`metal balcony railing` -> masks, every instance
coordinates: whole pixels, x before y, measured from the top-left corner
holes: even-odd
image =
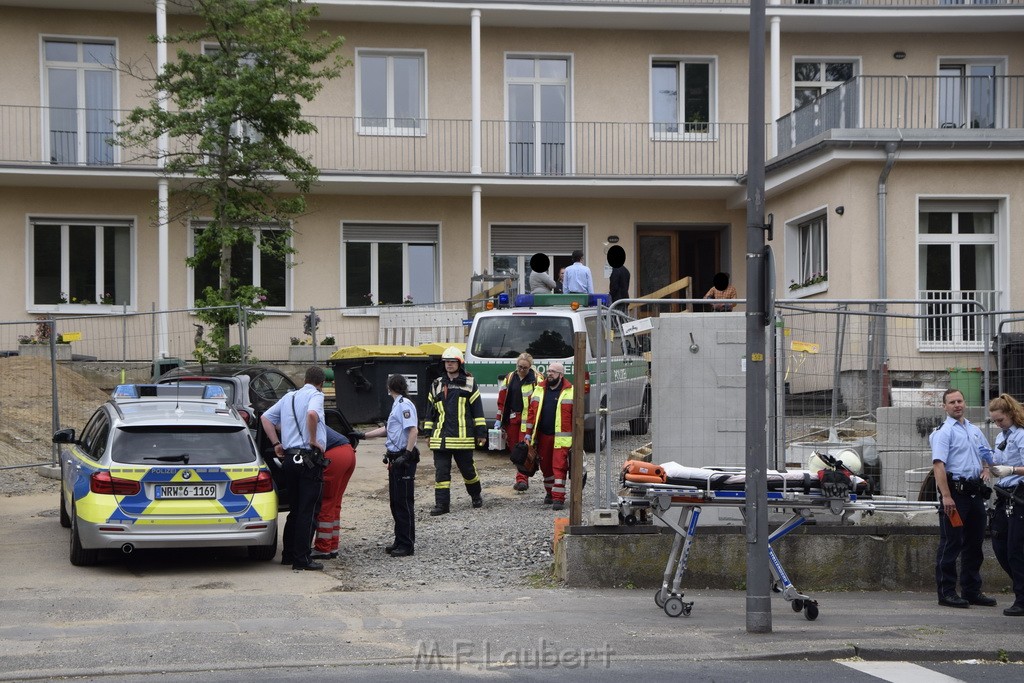
[[[967,136],[962,131],[988,129],[1024,129],[1024,76],[857,76],[778,120],[779,153],[784,152],[829,130],[836,129],[869,129],[934,130],[947,137]]]
[[[1021,6],[1021,0],[781,0],[780,6],[820,7],[837,6],[845,7],[948,7],[979,6]],[[740,7],[749,7],[749,0],[524,0],[518,5],[575,5],[639,7],[717,7],[721,6]],[[509,0],[462,0],[468,4],[477,5],[485,8],[490,4],[508,4]],[[769,4],[767,8],[769,12],[774,6]]]
[[[484,175],[528,178],[567,177],[735,178],[746,171],[747,126],[741,123],[698,123],[668,124],[600,122],[547,122],[486,120],[481,124],[481,170]],[[318,132],[294,136],[289,142],[325,174],[421,174],[458,176],[471,174],[471,121],[463,119],[378,119],[330,116],[311,116]],[[156,168],[155,141],[146,148],[122,148],[112,143],[113,134],[127,113],[110,110],[70,110],[41,107],[0,105],[0,165],[114,168]],[[170,154],[182,150],[182,141],[171,139]]]

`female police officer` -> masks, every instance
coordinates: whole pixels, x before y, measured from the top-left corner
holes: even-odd
[[[403,375],[393,374],[387,380],[388,391],[394,402],[385,427],[380,427],[365,433],[364,438],[386,436],[384,462],[388,465],[390,506],[394,520],[395,541],[384,549],[394,558],[414,555],[415,532],[413,502],[414,498],[414,479],[419,453],[416,443],[418,432],[418,419],[416,407],[408,397],[407,381]]]
[[[990,418],[1001,430],[996,439],[996,449],[993,460],[996,464],[991,467],[992,476],[1000,478],[995,486],[997,495],[991,521],[992,545],[998,562],[1011,578],[1015,600],[1012,606],[1002,611],[1007,616],[1024,616],[1024,475],[1024,407],[1011,396],[1004,393],[989,402]]]

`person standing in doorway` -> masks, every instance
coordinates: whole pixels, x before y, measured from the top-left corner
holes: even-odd
[[[584,252],[581,250],[576,250],[572,252],[572,262],[570,266],[566,268],[563,283],[563,292],[567,294],[590,294],[594,293],[593,281],[591,270],[584,264]]]
[[[736,287],[730,284],[730,277],[728,273],[720,272],[715,274],[713,281],[713,285],[704,296],[704,299],[718,300],[721,299],[734,299],[738,298]],[[735,306],[733,303],[716,303],[711,305],[713,311],[726,312],[732,311]]]
[[[943,394],[943,405],[947,418],[930,436],[934,476],[941,506],[940,517],[940,537],[936,560],[936,580],[939,605],[964,609],[971,605],[996,606],[996,600],[982,593],[982,578],[980,572],[983,559],[983,544],[986,521],[985,501],[990,491],[984,481],[989,475],[992,452],[981,430],[964,417],[965,401],[961,390],[950,388]],[[961,561],[959,578],[957,572],[957,559]],[[958,584],[962,594],[956,593]]]
[[[609,280],[609,292],[611,303],[621,299],[629,298],[629,290],[631,274],[629,270],[624,266],[626,256],[623,248],[618,245],[613,245],[609,250],[607,256],[607,262],[612,268]]]
[[[530,264],[531,271],[528,281],[528,291],[532,294],[543,294],[552,293],[558,288],[559,284],[546,273],[550,267],[550,260],[546,254],[540,253],[536,253],[531,257]]]

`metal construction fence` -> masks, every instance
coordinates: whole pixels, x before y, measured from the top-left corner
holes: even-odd
[[[746,376],[752,371],[766,372],[767,462],[772,470],[816,469],[811,456],[820,451],[842,458],[872,482],[874,493],[915,499],[932,465],[928,434],[945,419],[941,394],[950,386],[962,390],[968,405],[967,418],[979,425],[991,440],[996,435],[985,408],[990,398],[1005,392],[1024,402],[1024,313],[1013,311],[987,311],[979,301],[967,298],[928,300],[853,301],[779,300],[775,306],[774,324],[766,327],[766,353],[763,364],[746,359],[745,314],[742,305],[733,313],[672,312],[688,305],[699,308],[708,303],[700,300],[665,300],[640,335],[650,338],[642,344],[650,350],[650,429],[646,435],[633,434],[627,423],[610,424],[608,444],[597,455],[597,500],[609,505],[617,493],[619,470],[626,459],[636,458],[690,466],[745,467]],[[590,389],[614,402],[615,381],[606,384],[608,374],[598,374]]]

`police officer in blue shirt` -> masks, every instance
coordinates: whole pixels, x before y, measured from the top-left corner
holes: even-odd
[[[991,525],[993,551],[1002,568],[1010,576],[1015,597],[1014,605],[1002,611],[1005,616],[1024,616],[1024,407],[1010,395],[1005,393],[989,402],[990,418],[1002,430],[997,436],[991,474],[999,478],[995,485],[996,496]]]
[[[948,418],[930,434],[934,476],[943,512],[940,516],[940,537],[936,561],[936,579],[939,605],[966,609],[969,605],[995,606],[996,600],[982,593],[981,567],[983,559],[983,541],[987,518],[985,503],[990,491],[984,480],[989,476],[988,467],[992,460],[992,452],[982,431],[964,417],[965,403],[962,391],[950,389],[943,394],[943,406]],[[957,557],[962,560],[959,580],[962,596],[957,594]]]
[[[418,433],[418,417],[416,407],[408,397],[408,383],[403,375],[395,374],[387,379],[387,388],[394,402],[385,427],[378,428],[359,436],[366,438],[386,436],[384,462],[388,465],[390,506],[394,521],[395,541],[384,550],[393,557],[404,557],[413,555],[415,542],[414,481],[419,454],[416,444]]]

